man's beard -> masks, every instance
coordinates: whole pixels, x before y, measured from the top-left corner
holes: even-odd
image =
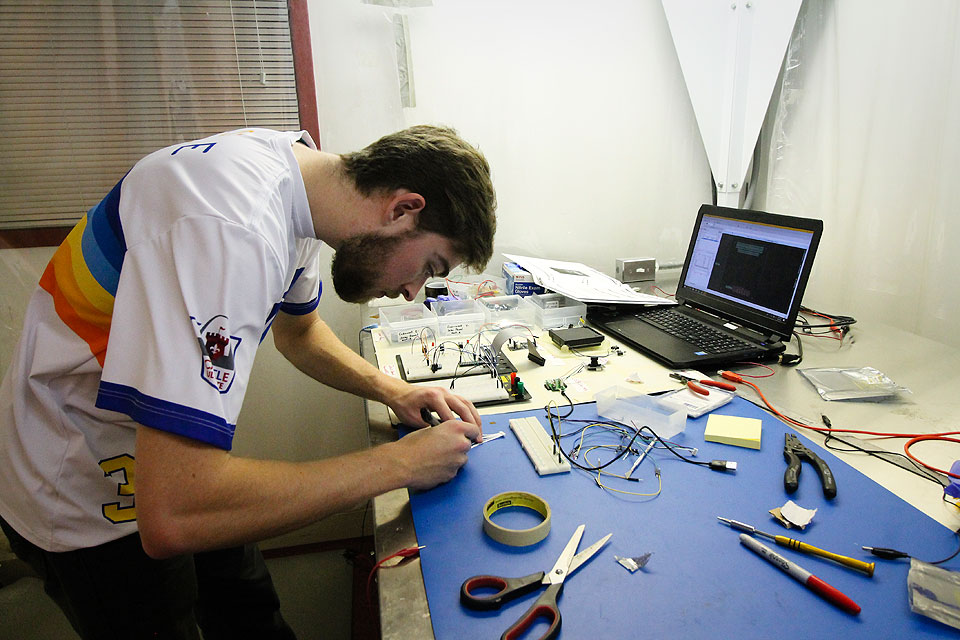
[[[397,236],[385,236],[379,233],[369,233],[359,234],[345,240],[334,254],[331,269],[334,287],[338,296],[345,301],[353,303],[363,303],[377,297],[376,283],[383,276],[383,266],[396,250],[402,240],[415,234],[415,231],[409,231]],[[396,292],[385,292],[389,294]]]

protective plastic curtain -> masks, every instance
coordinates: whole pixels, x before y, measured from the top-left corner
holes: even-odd
[[[765,204],[767,210],[824,219],[824,235],[805,300],[808,305],[832,313],[871,318],[960,347],[960,336],[954,319],[960,311],[960,287],[956,287],[960,260],[960,207],[956,187],[960,174],[960,7],[954,0],[931,0],[920,3],[904,0],[805,0],[786,58],[779,101],[773,125]]]

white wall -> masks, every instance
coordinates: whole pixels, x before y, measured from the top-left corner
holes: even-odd
[[[496,255],[488,270],[499,274],[500,251],[580,261],[612,274],[615,258],[647,255],[666,260],[682,259],[692,220],[700,203],[710,200],[709,169],[662,9],[658,0],[603,0],[590,2],[531,0],[436,0],[433,7],[408,9],[417,107],[401,109],[396,75],[392,9],[363,4],[358,0],[329,0],[309,3],[324,149],[335,152],[356,148],[395,128],[418,123],[448,124],[483,150],[491,164],[499,201]]]

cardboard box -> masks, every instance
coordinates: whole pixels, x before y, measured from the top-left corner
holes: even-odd
[[[506,291],[507,295],[511,295],[528,296],[534,294],[542,294],[546,290],[541,286],[536,284],[531,274],[515,263],[511,262],[504,262],[502,270],[503,275],[506,280]]]

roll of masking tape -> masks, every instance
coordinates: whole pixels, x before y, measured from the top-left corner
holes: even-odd
[[[483,530],[489,537],[498,542],[511,546],[526,546],[534,544],[544,539],[549,532],[551,520],[551,511],[547,502],[534,494],[519,491],[500,493],[488,500],[483,509]],[[504,508],[517,506],[530,509],[540,514],[544,518],[540,523],[530,529],[509,529],[492,522],[491,515]]]

